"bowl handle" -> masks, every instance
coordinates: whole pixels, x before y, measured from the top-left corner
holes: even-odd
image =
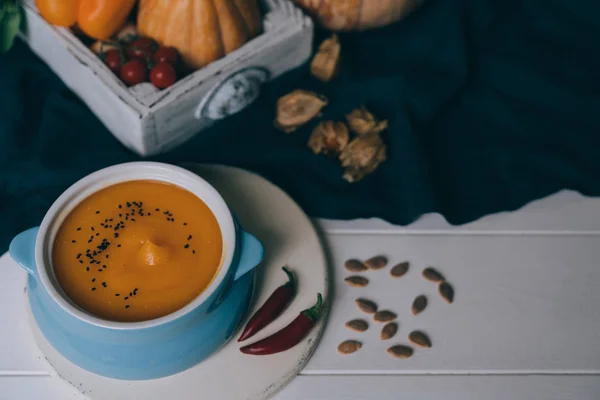
[[[257,266],[262,262],[264,255],[264,247],[261,241],[254,236],[242,230],[241,235],[240,257],[237,269],[234,278],[235,281]]]
[[[23,232],[14,237],[9,246],[9,253],[11,257],[15,261],[28,273],[33,276],[37,275],[35,260],[35,247],[36,239],[39,227],[34,227]]]

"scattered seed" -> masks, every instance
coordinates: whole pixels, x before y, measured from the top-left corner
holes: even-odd
[[[409,262],[403,262],[394,266],[390,271],[390,275],[395,278],[398,278],[403,276],[408,272],[409,268]]]
[[[356,319],[349,321],[344,325],[348,328],[355,331],[359,332],[363,332],[367,330],[369,325],[368,324],[365,320],[359,319]]]
[[[439,289],[440,294],[448,303],[452,303],[454,300],[454,289],[448,282],[444,281],[439,284],[438,290]]]
[[[366,266],[360,261],[356,259],[350,259],[346,261],[344,265],[347,270],[351,272],[362,272],[368,270],[367,266]]]
[[[354,340],[348,340],[339,344],[337,349],[340,354],[342,354],[346,355],[351,354],[359,350],[362,346],[363,345],[359,342]]]
[[[422,273],[423,277],[427,280],[433,282],[441,282],[445,280],[445,279],[442,274],[438,272],[438,271],[431,267],[427,267],[429,268],[424,269]]]
[[[424,311],[427,306],[428,301],[426,296],[424,295],[420,295],[415,298],[412,304],[411,310],[413,314],[413,315],[417,315]]]
[[[369,283],[369,279],[359,276],[351,276],[346,278],[345,277],[345,281],[351,286],[356,287],[365,287]]]
[[[397,332],[398,328],[398,324],[395,322],[388,322],[382,329],[380,335],[381,340],[387,340],[395,336]]]
[[[364,312],[369,314],[373,314],[376,313],[377,309],[377,305],[373,302],[365,299],[360,298],[355,300],[356,303],[359,309]]]
[[[411,357],[413,353],[413,349],[410,347],[403,345],[395,345],[395,346],[388,348],[387,351],[389,354],[397,358],[404,359],[410,358]]]
[[[414,344],[420,347],[424,348],[428,348],[432,347],[432,345],[431,341],[428,336],[424,333],[420,331],[414,331],[409,334],[409,340]]]
[[[370,269],[374,270],[378,270],[384,268],[387,264],[388,261],[386,257],[382,256],[376,256],[367,260],[364,264]]]
[[[397,316],[396,314],[388,310],[384,310],[380,311],[377,311],[374,316],[374,321],[377,322],[389,322],[394,320],[398,317]]]

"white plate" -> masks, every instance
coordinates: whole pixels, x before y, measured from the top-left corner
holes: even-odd
[[[248,356],[240,353],[238,343],[234,340],[230,342],[219,352],[204,362],[182,373],[170,377],[148,381],[119,381],[98,376],[75,366],[55,351],[40,334],[35,323],[30,324],[41,351],[39,358],[45,357],[50,364],[44,363],[55,381],[63,399],[120,400],[141,399],[154,400],[171,398],[180,400],[201,398],[225,400],[248,399],[266,399],[280,390],[298,374],[314,351],[322,331],[327,313],[327,309],[320,321],[301,344],[286,352],[268,356]],[[269,335],[286,325],[296,317],[300,311],[315,304],[317,291],[323,294],[327,305],[329,284],[327,263],[319,238],[310,221],[298,206],[281,190],[261,177],[239,169],[219,166],[191,166],[190,168],[214,185],[224,197],[244,227],[262,240],[266,249],[266,257],[258,271],[256,299],[252,312],[256,310],[276,288],[285,282],[287,278],[281,270],[281,265],[288,265],[297,275],[299,283],[297,296],[285,313],[251,340],[257,340]],[[19,267],[6,255],[0,259],[0,281],[4,271]],[[25,313],[12,313],[15,318],[25,319]],[[19,292],[23,290],[22,286],[9,289]],[[65,381],[77,389],[65,388]],[[17,327],[23,321],[12,321]],[[57,379],[57,373],[64,379]]]

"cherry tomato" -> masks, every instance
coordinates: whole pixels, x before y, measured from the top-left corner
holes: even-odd
[[[104,58],[104,62],[112,72],[113,72],[117,75],[119,75],[122,67],[122,63],[121,54],[120,50],[112,49],[105,53]]]
[[[133,86],[143,82],[147,81],[148,76],[148,72],[145,63],[138,59],[132,59],[123,65],[121,69],[120,75],[123,82],[129,86]]]
[[[174,84],[176,80],[176,73],[174,67],[170,64],[166,62],[160,62],[154,66],[150,72],[150,80],[157,88],[162,89],[166,88]]]
[[[177,49],[173,47],[166,46],[160,48],[153,54],[152,59],[155,63],[166,62],[170,63],[173,67],[177,67],[178,63],[179,63],[180,57],[179,53]]]
[[[158,47],[157,43],[153,40],[146,37],[142,37],[137,39],[128,45],[128,54],[130,58],[139,58],[145,61],[150,60],[152,56]]]

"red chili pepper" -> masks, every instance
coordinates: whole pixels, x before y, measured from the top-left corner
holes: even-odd
[[[312,307],[303,311],[288,325],[274,334],[266,338],[252,344],[239,348],[242,353],[254,355],[265,355],[277,353],[288,350],[302,341],[316,323],[322,307],[322,297],[319,292],[317,303]]]
[[[296,280],[293,273],[289,271],[286,267],[282,267],[283,271],[287,274],[289,281],[275,290],[267,300],[264,305],[260,308],[248,322],[243,332],[238,340],[240,342],[251,337],[277,318],[284,310],[294,297],[296,289]]]

